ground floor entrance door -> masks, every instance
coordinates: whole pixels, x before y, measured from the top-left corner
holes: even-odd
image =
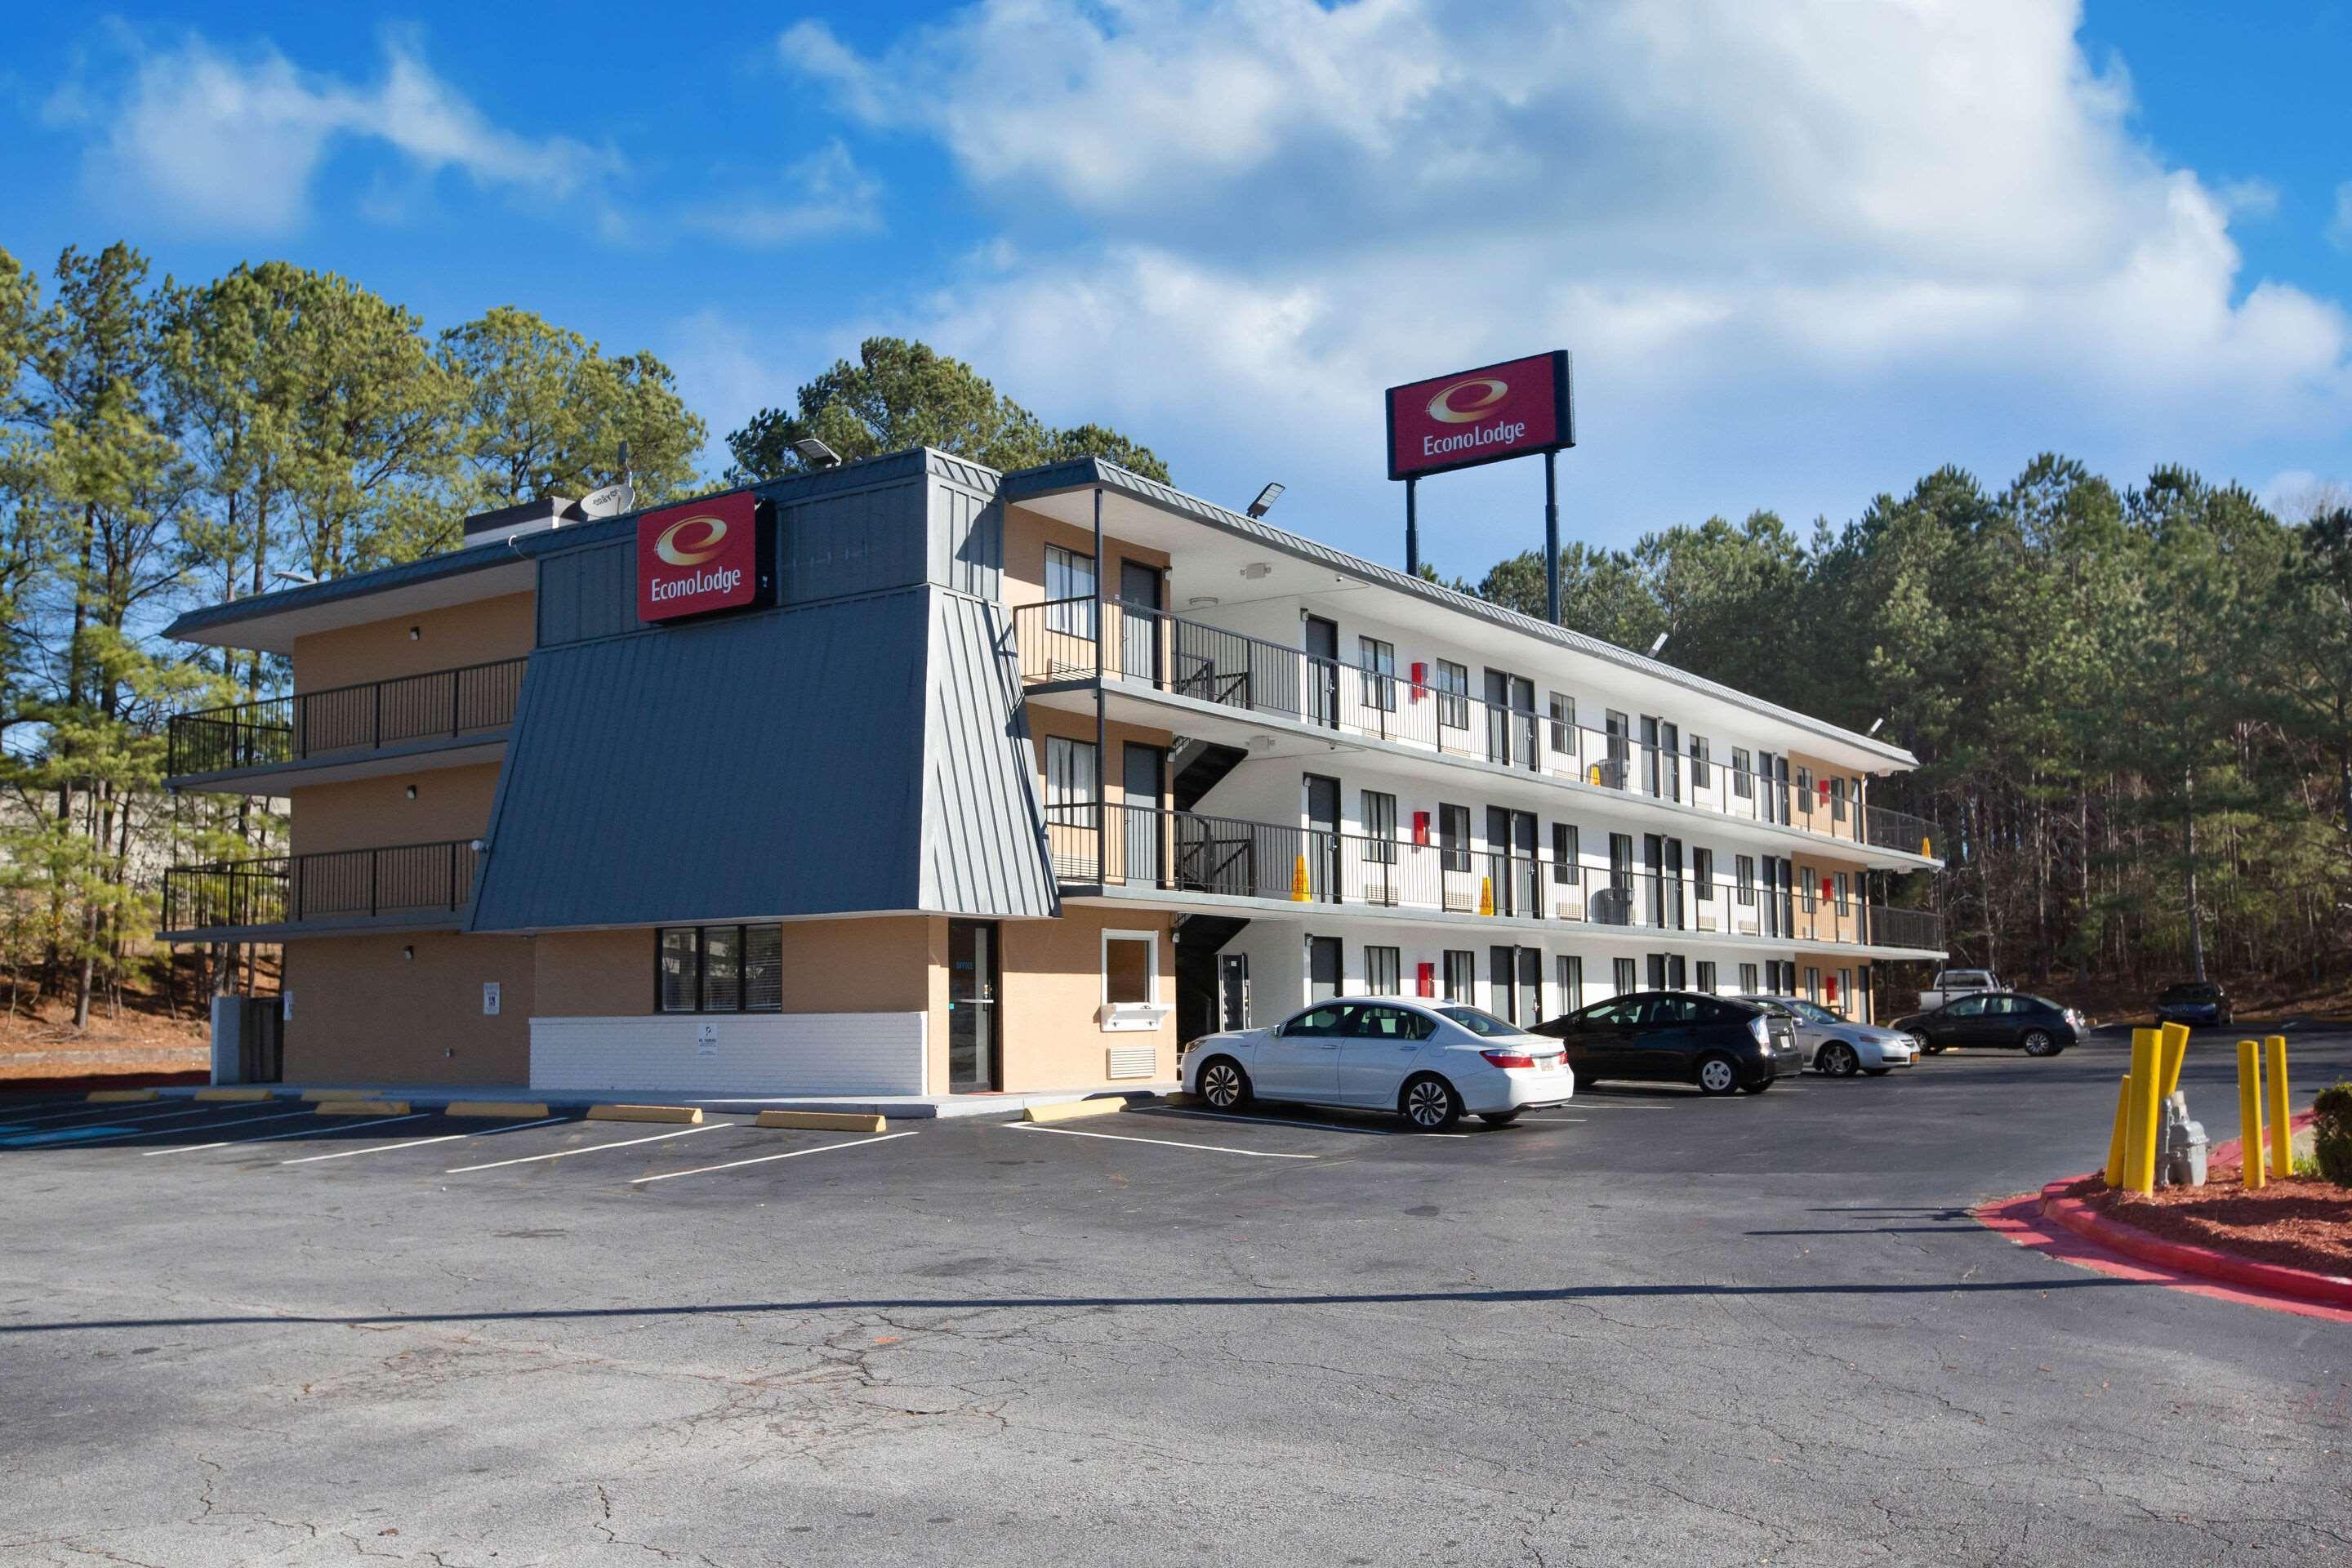
[[[1340,995],[1342,982],[1342,952],[1340,938],[1308,935],[1306,939],[1308,983],[1307,1001],[1311,1005]]]
[[[952,1091],[989,1090],[999,1087],[1002,1080],[1002,1044],[999,1035],[999,981],[998,929],[995,922],[955,920],[949,922],[950,1087]]]

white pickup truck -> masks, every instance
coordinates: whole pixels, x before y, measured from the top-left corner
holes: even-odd
[[[1963,996],[2004,992],[2010,989],[1988,970],[1949,969],[1937,973],[1930,985],[1920,991],[1918,1007],[1921,1012],[1934,1010]]]

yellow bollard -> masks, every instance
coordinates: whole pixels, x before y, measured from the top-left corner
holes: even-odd
[[[2158,1109],[2160,1101],[2160,1035],[2155,1029],[2135,1029],[2132,1048],[2130,1113],[2127,1134],[2126,1190],[2141,1194],[2153,1193],[2154,1185]]]
[[[1496,914],[1496,909],[1491,878],[1482,877],[1478,911],[1478,915],[1490,917]]]
[[[2292,1141],[2293,1132],[2286,1057],[2286,1041],[2283,1036],[2267,1037],[2267,1074],[2268,1127],[2271,1175],[2293,1176]]]
[[[2240,1041],[2237,1047],[2241,1121],[2242,1182],[2247,1190],[2259,1190],[2265,1185],[2263,1142],[2259,1047],[2249,1039]]]
[[[1292,901],[1311,901],[1308,873],[1306,857],[1302,854],[1297,857],[1291,895]]]
[[[2127,1142],[2127,1127],[2130,1112],[2130,1076],[2126,1074],[2120,1078],[2118,1097],[2104,1172],[2104,1178],[2109,1189],[2119,1188],[2124,1184]]]
[[[2161,1026],[2162,1086],[2160,1095],[2167,1098],[2177,1091],[2190,1033],[2187,1026],[2168,1022]]]

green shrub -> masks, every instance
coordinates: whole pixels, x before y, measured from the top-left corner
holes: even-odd
[[[2314,1101],[2314,1151],[2319,1173],[2336,1184],[2352,1186],[2352,1082],[2340,1082],[2320,1092]]]

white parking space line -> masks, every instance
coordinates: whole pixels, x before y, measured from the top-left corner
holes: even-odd
[[[606,1142],[582,1148],[448,1169],[444,1173],[462,1173],[541,1161],[548,1161],[617,1148],[622,1148],[738,1126],[736,1122],[714,1122],[646,1137]]]
[[[125,1111],[120,1106],[102,1106],[88,1108],[77,1112],[63,1113],[47,1120],[54,1121],[99,1119],[130,1124],[165,1120],[174,1120],[208,1114],[217,1114],[222,1107],[208,1103],[198,1107],[175,1109],[148,1108]],[[0,1135],[23,1130],[14,1124],[0,1127]]]
[[[567,1117],[551,1117],[462,1133],[443,1135],[281,1161],[281,1164],[289,1165],[346,1159],[366,1154],[414,1148],[452,1141],[491,1136],[505,1132],[571,1120]],[[364,1122],[357,1125],[373,1125]]]
[[[813,1147],[631,1179],[630,1184],[640,1184],[775,1162],[812,1154],[840,1151],[918,1135],[916,1130],[856,1140],[847,1142]]]
[[[412,1112],[404,1115],[373,1119],[356,1122],[324,1122],[320,1126],[245,1139],[226,1140],[195,1145],[142,1152],[142,1158],[151,1158],[261,1142],[280,1141],[310,1136],[330,1130],[342,1131],[425,1118],[431,1112]]]
[[[1176,1141],[1095,1132],[1036,1123],[1008,1123],[1010,1130],[1101,1139],[1207,1152],[1222,1152],[1254,1157],[1295,1160],[1314,1160],[1321,1157],[1316,1154],[1257,1151]]]
[[[102,1142],[123,1142],[195,1131],[206,1131],[223,1127],[240,1127],[313,1116],[317,1113],[313,1108],[307,1107],[301,1110],[260,1117],[246,1117],[177,1128],[158,1128],[147,1131],[124,1134],[106,1140],[92,1139],[93,1144]]]
[[[1305,1128],[1355,1136],[1467,1138],[1471,1133],[1423,1133],[1273,1117],[1202,1111],[1173,1107],[1154,1107],[1133,1114],[1176,1116],[1221,1121],[1254,1125],[1272,1125]]]

